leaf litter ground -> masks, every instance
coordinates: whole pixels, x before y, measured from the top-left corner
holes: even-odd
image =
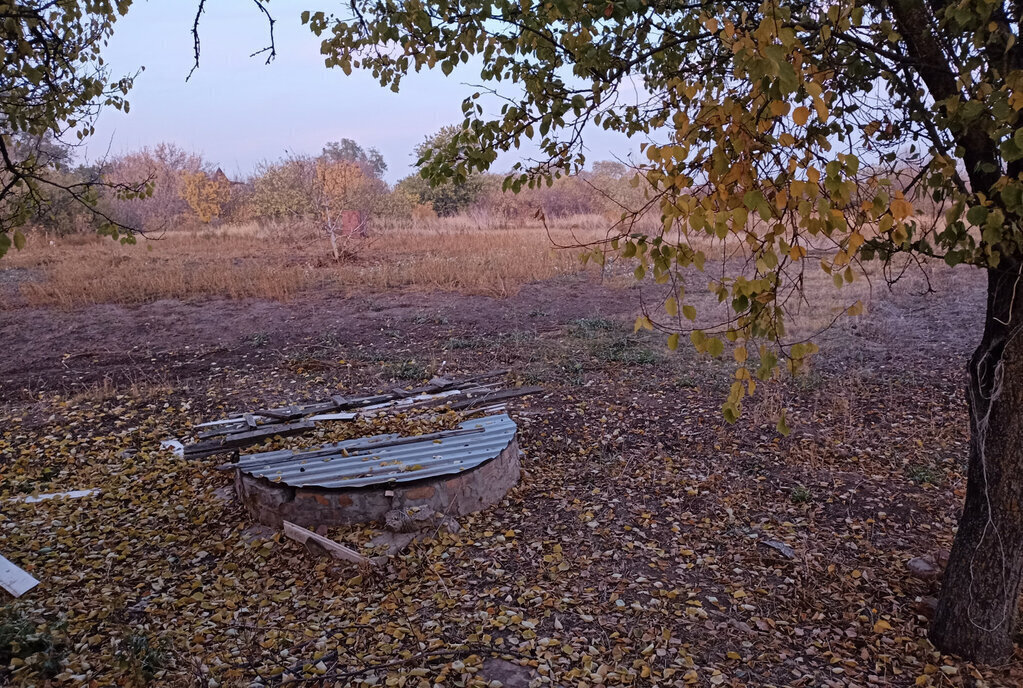
[[[498,685],[615,686],[1015,686],[1023,683],[1020,657],[1005,667],[978,668],[934,652],[924,636],[938,581],[911,575],[906,561],[948,548],[965,486],[966,411],[961,392],[965,357],[976,337],[981,287],[947,280],[943,286],[958,299],[887,294],[872,304],[871,314],[828,334],[811,374],[764,387],[736,426],[724,426],[718,411],[730,378],[730,366],[684,353],[669,355],[657,339],[630,334],[635,294],[568,280],[534,286],[505,301],[447,295],[386,295],[295,304],[162,302],[134,310],[101,306],[65,314],[33,308],[12,311],[0,334],[29,364],[0,370],[6,391],[0,450],[0,551],[43,582],[0,612],[0,680],[16,684],[217,686],[286,685],[494,686]],[[514,403],[524,457],[522,481],[499,506],[462,519],[463,531],[417,543],[380,569],[364,571],[334,560],[313,558],[295,543],[252,525],[229,495],[230,476],[213,470],[222,457],[186,461],[160,448],[160,439],[187,436],[191,425],[240,409],[420,383],[443,363],[454,376],[510,364],[518,382],[544,385],[546,394]],[[330,538],[364,548],[371,528],[332,528]],[[92,496],[26,503],[17,496],[91,488]],[[792,436],[780,438],[773,426],[782,407],[788,407]],[[416,420],[380,421],[414,431]],[[367,422],[359,431],[395,429]]]

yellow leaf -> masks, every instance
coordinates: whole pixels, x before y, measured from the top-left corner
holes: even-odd
[[[822,122],[827,120],[829,111],[823,99],[819,97],[814,97],[813,101],[814,107],[818,117]]]
[[[669,316],[675,317],[678,313],[678,306],[677,301],[675,297],[669,297],[665,303],[665,309]]]
[[[636,320],[634,327],[634,332],[638,332],[640,329],[653,330],[653,325],[648,316],[644,315],[640,315]]]
[[[804,106],[799,106],[793,111],[792,118],[796,125],[801,126],[805,125],[809,116],[809,109]]]
[[[882,633],[892,628],[888,622],[882,619],[881,619],[874,623],[873,629],[875,633]]]
[[[748,356],[748,352],[744,346],[739,346],[734,349],[733,355],[737,363],[742,364],[747,360]]]

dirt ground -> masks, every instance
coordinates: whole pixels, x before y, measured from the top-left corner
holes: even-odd
[[[487,685],[487,666],[498,654],[538,685],[923,686],[1015,686],[1023,684],[1022,654],[1006,667],[976,668],[933,651],[924,635],[939,581],[910,574],[907,561],[949,548],[965,484],[960,465],[966,452],[965,361],[980,335],[984,284],[970,271],[936,271],[927,296],[920,281],[873,293],[866,316],[844,320],[819,338],[822,350],[809,374],[763,385],[732,427],[719,416],[734,365],[664,348],[661,335],[631,332],[644,290],[606,285],[580,275],[529,285],[512,298],[413,293],[308,296],[287,301],[163,301],[132,307],[101,305],[69,311],[22,307],[0,313],[0,415],[5,416],[0,444],[0,550],[44,581],[16,609],[53,636],[56,680],[67,685],[129,683],[141,677],[165,685],[264,685],[321,680],[326,685]],[[315,560],[287,541],[252,539],[240,507],[209,497],[228,480],[210,469],[217,459],[185,464],[159,450],[157,439],[187,436],[190,424],[267,402],[299,401],[349,391],[418,384],[441,369],[451,376],[499,367],[511,367],[509,381],[543,385],[545,393],[512,404],[524,452],[522,481],[500,506],[465,519],[463,533],[416,546],[374,576]],[[27,505],[8,501],[18,493],[98,487],[105,496]],[[367,530],[332,530],[331,536],[359,547]],[[25,665],[8,676],[30,684],[43,669]],[[784,407],[794,432],[783,439],[773,428]]]

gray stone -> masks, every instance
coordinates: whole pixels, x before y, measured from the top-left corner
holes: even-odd
[[[907,561],[906,565],[908,570],[916,577],[926,580],[933,580],[940,576],[942,569],[932,555],[925,555],[925,556],[913,558]]]
[[[369,541],[368,546],[374,548],[386,546],[388,555],[393,555],[402,551],[410,545],[417,537],[417,533],[397,533],[388,531],[380,533]]]
[[[492,657],[484,660],[480,675],[488,681],[498,681],[505,688],[529,688],[531,682],[535,675],[534,671],[529,667],[525,667],[504,659]]]
[[[263,524],[254,524],[245,528],[241,533],[241,539],[247,542],[252,542],[264,540],[271,540],[277,532],[273,529]]]
[[[235,491],[233,485],[226,485],[214,490],[212,494],[213,498],[226,504],[235,500]]]
[[[788,559],[795,559],[795,550],[787,544],[779,541],[771,540],[761,540],[760,543],[775,550]]]

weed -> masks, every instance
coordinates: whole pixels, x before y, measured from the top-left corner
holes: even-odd
[[[247,343],[256,348],[261,348],[268,344],[270,337],[268,333],[264,332],[259,332],[253,334],[246,338]]]
[[[612,363],[622,363],[628,365],[648,365],[658,362],[660,358],[659,354],[647,347],[639,345],[639,340],[631,335],[615,337],[594,347],[593,354],[599,359]]]
[[[914,464],[907,467],[907,474],[910,480],[918,484],[930,484],[935,485],[940,483],[942,478],[941,472],[930,466],[919,464]]]
[[[592,339],[597,337],[602,334],[612,332],[620,329],[620,326],[615,322],[609,319],[601,317],[588,317],[575,320],[571,325],[570,331],[573,336],[584,339]]]
[[[530,368],[522,371],[521,374],[523,383],[527,385],[537,385],[545,382],[549,379],[544,374],[542,370],[534,368]]]
[[[530,310],[527,317],[534,318],[541,318],[546,317],[550,314],[541,308],[537,307]]]
[[[448,318],[438,315],[419,314],[413,318],[413,322],[418,325],[425,325],[429,324],[444,325],[449,324]]]
[[[793,376],[794,383],[798,390],[802,392],[808,392],[820,390],[825,384],[827,380],[820,372],[811,369]]]
[[[535,340],[537,335],[533,330],[516,330],[515,331],[504,333],[500,335],[500,339],[505,342],[515,345],[523,344],[531,342]]]
[[[577,386],[582,385],[584,381],[584,368],[581,362],[573,360],[562,360],[556,366],[559,381],[563,381],[569,384]]]
[[[699,382],[696,376],[690,372],[686,372],[675,377],[675,382],[679,387],[694,389],[699,387]]]
[[[452,337],[447,342],[446,348],[450,350],[467,349],[473,349],[477,347],[479,343],[478,338],[470,338]]]
[[[423,364],[413,360],[409,361],[403,361],[390,367],[392,374],[396,379],[403,380],[423,380],[428,376],[426,368]]]
[[[66,650],[64,643],[54,637],[53,633],[62,630],[62,624],[38,624],[28,617],[18,607],[8,606],[0,609],[0,683],[5,678],[2,668],[31,667],[46,677],[52,677],[59,672]]]
[[[127,671],[134,685],[141,686],[149,684],[169,663],[166,641],[162,639],[155,643],[145,634],[133,631],[121,640],[115,656],[119,666]]]
[[[813,498],[812,492],[806,487],[802,485],[798,485],[792,489],[790,495],[790,501],[794,504],[803,504],[811,502]]]

